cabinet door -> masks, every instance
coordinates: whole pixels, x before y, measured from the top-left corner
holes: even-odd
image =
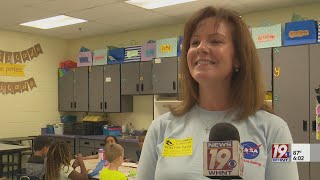
[[[127,63],[121,64],[121,95],[135,95],[139,94],[140,85],[139,74],[139,66],[140,66],[139,62],[130,62],[132,63]]]
[[[78,153],[80,153],[84,156],[89,156],[94,154],[94,148],[88,147],[80,147],[79,150],[80,152]]]
[[[73,78],[74,74],[72,70],[68,70],[61,78],[59,75],[58,82],[58,99],[59,103],[58,107],[59,111],[73,111],[73,93],[74,85],[73,81],[74,77]]]
[[[104,112],[120,112],[120,64],[116,64],[112,65],[105,65],[104,68]]]
[[[319,87],[320,83],[320,60],[319,62],[320,54],[320,45],[318,44],[314,44],[309,46],[310,50],[310,119],[309,123],[310,135],[310,143],[319,144],[320,140],[316,140],[316,128],[315,124],[316,120],[316,108],[317,102],[316,97],[315,88]],[[310,165],[310,180],[318,180],[320,176],[320,170],[319,172],[320,167],[320,163],[311,162]]]
[[[266,90],[268,91],[272,91],[272,48],[267,48],[263,49],[258,49],[258,54],[260,62],[262,72],[265,84]]]
[[[153,60],[153,86],[154,94],[176,93],[177,93],[177,57],[167,57],[169,58],[165,58],[157,59]]]
[[[304,128],[305,123],[309,120],[309,52],[308,45],[302,46],[295,46],[275,48],[273,54],[274,65],[273,70],[274,77],[273,94],[274,112],[286,121],[290,129],[294,143],[309,143],[309,133],[308,128]],[[298,165],[300,179],[309,179],[309,163],[297,163]]]
[[[153,94],[152,76],[152,61],[149,61],[145,62],[140,62],[140,94]]]
[[[89,105],[88,98],[88,67],[81,67],[76,69],[74,73],[74,110],[77,111],[88,111],[88,103]]]
[[[92,112],[103,112],[103,84],[104,80],[103,69],[105,67],[101,66],[92,66],[89,70],[89,111]]]

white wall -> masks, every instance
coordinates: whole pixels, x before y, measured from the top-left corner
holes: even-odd
[[[14,77],[0,76],[0,81],[7,82],[13,82],[25,80],[33,77],[38,87],[22,93],[4,95],[0,94],[0,110],[1,114],[0,119],[0,137],[25,136],[32,135],[36,135],[40,133],[40,128],[45,126],[46,124],[59,121],[59,117],[57,95],[57,87],[58,83],[57,78],[57,69],[60,61],[66,57],[66,53],[67,41],[54,38],[50,38],[32,35],[30,34],[13,32],[2,30],[0,30],[0,35],[1,39],[0,44],[0,50],[15,52],[24,50],[33,46],[39,42],[44,53],[40,55],[32,60],[25,63],[25,77]]]

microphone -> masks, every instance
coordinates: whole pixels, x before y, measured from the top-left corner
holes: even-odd
[[[240,136],[238,131],[236,127],[229,123],[217,123],[211,128],[209,136],[209,142],[203,142],[203,175],[211,179],[229,180],[234,179],[243,179],[243,166],[244,168],[243,161],[244,163],[243,156],[243,150],[240,144]]]

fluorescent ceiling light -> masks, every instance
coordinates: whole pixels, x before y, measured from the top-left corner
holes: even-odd
[[[141,7],[147,9],[153,9],[163,7],[170,6],[178,4],[186,3],[188,2],[197,1],[195,0],[127,0],[126,3]]]
[[[87,20],[80,19],[67,16],[63,15],[58,15],[60,16],[56,16],[44,19],[36,20],[37,21],[32,21],[20,24],[20,25],[32,27],[43,29],[49,29],[64,26],[80,23],[87,22]]]

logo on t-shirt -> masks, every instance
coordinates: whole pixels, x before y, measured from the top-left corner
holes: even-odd
[[[247,142],[242,142],[241,145],[243,148],[243,152],[245,160],[246,159],[256,159],[254,158],[258,157],[259,153],[260,153],[260,149],[259,149],[262,144],[258,145],[256,143],[249,141],[245,141]]]

